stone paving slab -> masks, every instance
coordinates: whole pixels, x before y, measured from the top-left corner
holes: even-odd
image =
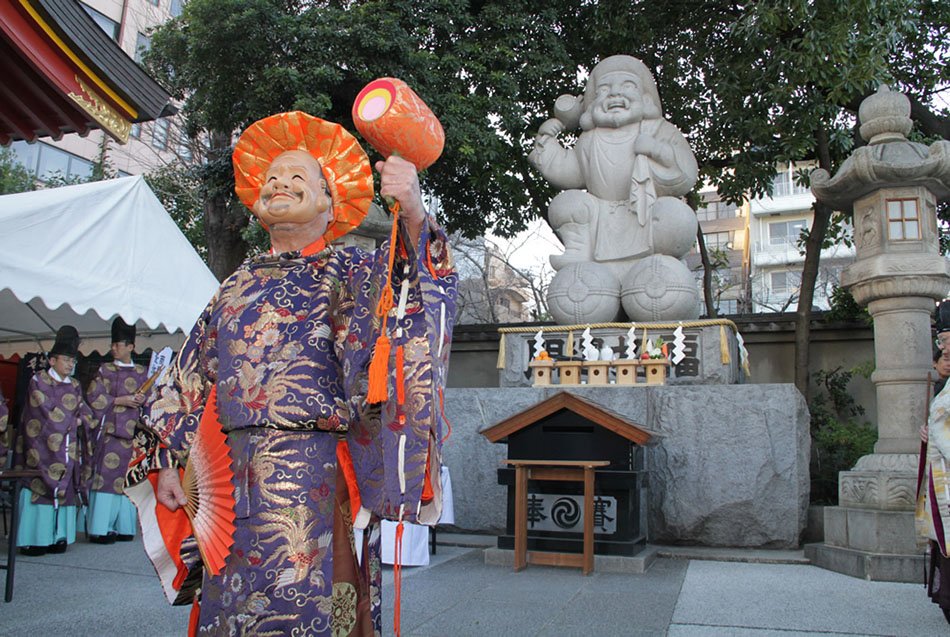
[[[13,637],[57,635],[100,637],[135,635],[139,637],[183,636],[187,633],[188,608],[173,607],[167,603],[156,575],[147,559],[140,541],[103,546],[80,541],[70,546],[65,554],[36,557],[17,556],[15,567],[15,584],[13,601],[7,604],[0,602],[0,637]],[[0,543],[5,561],[6,541]]]
[[[913,637],[950,634],[947,624],[938,608],[930,602],[922,584],[875,582],[854,578],[812,566],[777,564],[757,564],[691,561],[673,616],[670,636],[764,634],[760,631],[781,631],[782,635],[794,634],[881,635]]]
[[[648,572],[640,574],[594,573],[586,577],[576,569],[530,565],[523,571],[515,573],[509,568],[486,564],[481,550],[471,550],[404,579],[402,594],[402,634],[411,637],[510,635],[544,636],[549,635],[665,635],[688,563],[680,560],[658,560]],[[384,583],[384,627],[392,627],[392,588]]]
[[[406,637],[481,637],[486,635],[609,637],[697,637],[785,637],[805,635],[871,635],[922,636],[950,634],[939,609],[927,599],[923,585],[863,581],[808,565],[769,562],[749,563],[698,559],[657,558],[645,574],[595,573],[585,578],[577,569],[530,565],[519,574],[506,567],[485,565],[482,549],[441,544],[428,567],[406,567],[403,572],[402,631]],[[100,546],[79,541],[62,556],[18,557],[14,602],[0,605],[0,637],[36,637],[61,634],[79,637],[185,636],[189,608],[169,607],[139,542]],[[383,634],[393,634],[393,569],[383,571]]]

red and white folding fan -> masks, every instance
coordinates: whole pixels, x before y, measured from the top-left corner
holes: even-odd
[[[184,472],[182,486],[188,501],[183,507],[191,523],[204,565],[213,576],[220,573],[233,544],[235,509],[232,462],[226,437],[217,418],[216,387],[213,387],[206,404]]]

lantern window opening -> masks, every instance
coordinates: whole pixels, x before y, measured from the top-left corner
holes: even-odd
[[[921,240],[919,207],[917,198],[905,198],[903,199],[886,199],[886,205],[888,228],[888,238],[895,241],[906,240]]]

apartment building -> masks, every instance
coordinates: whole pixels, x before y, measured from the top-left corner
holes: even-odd
[[[711,289],[718,315],[748,313],[752,311],[748,294],[750,256],[749,233],[749,207],[747,202],[740,205],[730,204],[724,201],[714,189],[706,189],[700,193],[701,203],[696,212],[713,271]],[[694,246],[686,258],[686,263],[695,276],[700,292],[700,316],[707,314],[702,292],[704,270],[698,246]]]
[[[752,199],[749,203],[749,232],[751,243],[751,266],[749,272],[749,296],[752,312],[776,312],[796,310],[800,288],[804,254],[798,244],[801,231],[812,227],[814,197],[808,188],[797,183],[795,176],[796,170],[811,170],[813,165],[789,163],[778,170],[774,178],[771,196]],[[821,251],[818,278],[816,282],[813,309],[829,309],[833,287],[839,284],[841,272],[846,265],[854,261],[856,253],[853,247],[842,243]]]
[[[804,255],[798,244],[802,230],[811,228],[813,220],[812,206],[814,199],[810,189],[797,183],[795,176],[796,170],[811,170],[812,164],[788,164],[779,167],[773,179],[771,195],[753,198],[738,206],[723,202],[714,188],[701,192],[702,204],[696,212],[713,268],[712,293],[718,315],[793,311],[797,309]],[[822,251],[813,308],[829,310],[833,287],[839,284],[842,269],[856,258],[854,248],[841,244]],[[696,276],[698,288],[702,289],[703,270],[698,248],[694,248],[685,260]],[[701,316],[706,314],[705,303],[701,300]]]
[[[453,255],[459,276],[457,308],[458,312],[457,323],[462,324],[497,323],[518,323],[536,320],[532,315],[532,291],[524,273],[520,273],[513,268],[498,246],[482,237],[471,240],[456,236],[452,240]],[[545,293],[542,289],[533,290],[539,298]]]
[[[84,179],[92,173],[94,164],[104,159],[121,176],[144,173],[166,163],[177,161],[191,161],[195,154],[196,146],[182,135],[176,116],[142,124],[133,124],[127,144],[121,144],[99,130],[92,131],[85,137],[74,134],[65,135],[60,139],[43,138],[34,142],[17,141],[10,144],[19,161],[42,181],[57,173],[68,179]],[[180,14],[185,0],[78,0],[90,18],[130,56],[139,61],[143,52],[148,49],[150,30],[171,18]]]

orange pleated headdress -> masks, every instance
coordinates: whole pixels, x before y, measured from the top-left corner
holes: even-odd
[[[341,126],[299,111],[278,114],[259,120],[247,128],[238,139],[232,157],[235,174],[235,190],[242,203],[251,210],[258,199],[266,171],[275,158],[286,151],[301,150],[311,154],[319,163],[323,171],[333,203],[333,217],[329,222],[323,239],[328,243],[346,234],[359,225],[367,213],[374,193],[372,172],[367,156],[357,140]]]

